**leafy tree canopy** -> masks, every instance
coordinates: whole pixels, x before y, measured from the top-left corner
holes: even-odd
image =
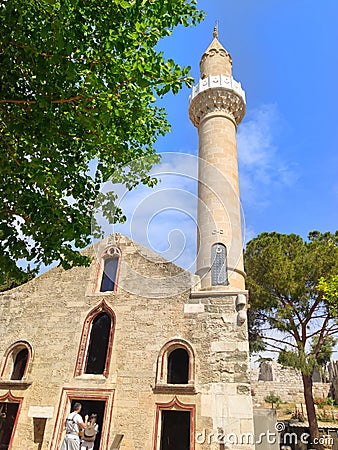
[[[332,356],[333,350],[336,344],[337,344],[337,340],[336,338],[332,336],[328,336],[325,340],[324,338],[322,345],[321,345],[316,359],[318,366],[323,367],[330,361]],[[316,350],[318,344],[319,338],[319,336],[314,336],[311,343],[311,351],[313,354]]]
[[[338,313],[336,306],[337,302],[338,294],[338,275],[332,275],[328,278],[322,277],[320,278],[317,287],[319,292],[322,296],[324,301],[328,303],[330,307],[330,313],[335,317],[337,317]]]
[[[301,370],[303,379],[305,399],[312,438],[319,436],[313,401],[311,375],[315,365],[319,363],[322,357],[321,350],[326,343],[333,343],[332,336],[338,332],[338,325],[333,313],[338,305],[338,298],[335,294],[334,285],[338,271],[338,233],[322,233],[315,231],[310,233],[307,242],[296,234],[263,233],[248,243],[245,254],[245,263],[251,306],[250,310],[249,333],[251,340],[258,338],[258,350],[264,349],[280,352],[279,359],[281,363]],[[252,349],[257,351],[257,344]]]
[[[336,323],[331,312],[330,305],[338,305],[338,298],[330,295],[330,304],[327,299],[329,294],[327,280],[338,272],[338,234],[313,232],[309,233],[309,239],[305,241],[299,236],[294,234],[287,235],[274,233],[263,233],[248,243],[245,254],[245,265],[248,277],[247,284],[250,291],[250,307],[251,322],[254,332],[264,344],[266,349],[279,351],[287,345],[289,349],[298,351],[302,347],[304,352],[306,345],[324,328],[323,334],[320,345],[326,336],[331,335],[338,330]],[[269,336],[271,330],[276,330],[281,339]],[[325,285],[327,296],[322,293]]]
[[[25,277],[24,271],[19,269],[17,261],[21,259],[46,264],[58,259],[64,267],[89,262],[73,248],[82,248],[88,244],[91,231],[91,215],[101,183],[118,174],[118,179],[131,188],[141,182],[151,185],[154,181],[147,174],[153,163],[158,161],[153,145],[159,135],[165,134],[170,129],[163,110],[155,105],[155,98],[169,91],[176,93],[184,85],[191,86],[193,81],[189,74],[189,67],[182,68],[154,48],[161,38],[170,35],[176,25],[196,25],[204,16],[196,7],[196,0],[59,0],[3,0],[0,6],[0,145],[2,173],[0,215],[0,283],[8,278],[21,279]],[[112,197],[106,209],[111,221],[123,220],[121,210],[109,208],[114,202]],[[122,169],[131,161],[146,156],[145,162],[128,169]],[[89,164],[93,159],[96,163],[95,175]]]

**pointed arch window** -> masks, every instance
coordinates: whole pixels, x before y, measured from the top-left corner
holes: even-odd
[[[117,287],[118,277],[120,258],[121,256],[120,251],[115,245],[110,247],[106,248],[101,257],[101,260],[99,266],[96,287],[96,291],[101,292],[115,292]]]
[[[89,340],[88,351],[86,360],[85,373],[90,374],[103,374],[105,368],[108,349],[111,326],[111,318],[106,312],[102,312],[95,317],[92,322],[91,330]]]
[[[228,285],[227,260],[227,250],[225,245],[221,243],[216,243],[212,245],[211,254],[211,276],[212,286],[223,285]]]
[[[74,376],[79,376],[84,374],[101,375],[108,376],[109,372],[115,324],[115,315],[111,308],[103,301],[100,305],[89,313],[85,321],[82,332],[75,370]]]

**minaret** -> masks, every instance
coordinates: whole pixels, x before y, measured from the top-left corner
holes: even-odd
[[[201,350],[205,367],[200,372],[200,377],[204,377],[205,384],[201,389],[201,403],[204,407],[203,416],[197,418],[197,430],[210,427],[222,435],[239,437],[245,434],[252,436],[254,432],[252,403],[250,381],[249,346],[247,328],[247,295],[243,265],[243,256],[236,140],[237,127],[245,115],[245,95],[240,84],[232,78],[232,58],[218,40],[217,28],[215,28],[213,40],[201,58],[200,67],[200,80],[193,89],[190,99],[189,116],[199,133],[198,208],[198,231],[197,274],[200,278],[200,283],[191,290],[189,304],[186,308],[186,312],[195,311],[202,323],[193,328],[195,333],[202,329]],[[221,448],[253,450],[255,445],[241,438],[235,445],[214,443],[207,448],[217,450]]]
[[[218,40],[218,31],[216,26],[213,34],[214,38],[202,57],[200,63],[200,79],[198,83],[193,89],[190,98],[189,116],[192,122],[198,128],[199,140],[199,186],[197,261],[197,273],[200,277],[202,290],[211,291],[241,291],[245,289],[245,276],[243,266],[242,236],[238,176],[238,166],[236,142],[236,135],[237,127],[245,115],[245,94],[239,82],[235,81],[232,76],[232,61],[231,57]]]

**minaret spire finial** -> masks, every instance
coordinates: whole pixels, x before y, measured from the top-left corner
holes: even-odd
[[[216,20],[216,21],[213,32],[213,36],[214,38],[218,38],[218,20]]]

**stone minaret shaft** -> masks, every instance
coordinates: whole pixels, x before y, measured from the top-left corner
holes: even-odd
[[[201,288],[205,290],[241,290],[245,289],[244,281],[242,239],[238,175],[238,166],[236,142],[236,130],[245,113],[245,94],[240,84],[232,78],[232,62],[231,57],[217,39],[217,33],[215,29],[213,41],[201,58],[200,67],[201,74],[199,82],[193,89],[190,99],[189,115],[192,122],[198,128],[199,140],[199,181],[198,194],[199,198],[198,211],[197,273],[201,279]]]

